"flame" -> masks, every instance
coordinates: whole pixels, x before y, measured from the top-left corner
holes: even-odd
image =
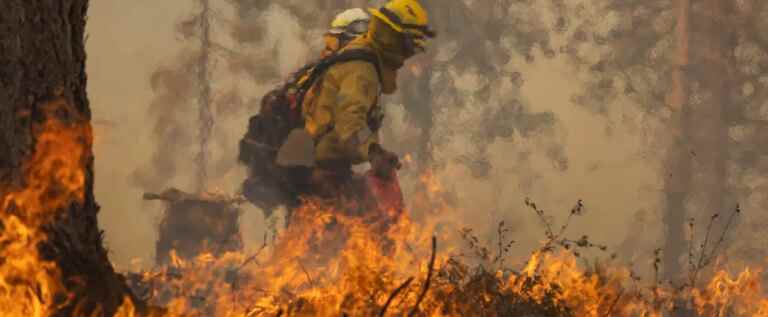
[[[225,191],[221,186],[217,185],[209,185],[207,189],[200,194],[205,198],[215,198],[223,196],[227,196]]]
[[[426,189],[429,194],[434,195],[439,193],[443,191],[443,187],[435,175],[431,171],[427,171],[429,172],[424,173],[420,176],[420,180]]]
[[[439,230],[438,222],[445,222],[454,213],[443,211],[430,212],[441,217],[413,220],[405,213],[383,216],[374,212],[349,212],[356,209],[321,200],[308,200],[293,213],[290,226],[281,233],[278,240],[255,254],[233,252],[216,256],[205,251],[194,259],[183,259],[172,251],[170,265],[135,275],[137,287],[147,289],[142,296],[149,304],[165,308],[163,312],[149,316],[222,316],[226,317],[275,316],[379,316],[386,309],[386,316],[406,315],[413,311],[419,316],[543,315],[548,316],[662,316],[680,303],[701,316],[768,316],[768,301],[761,287],[762,271],[747,268],[734,276],[724,271],[715,272],[704,285],[680,290],[661,285],[639,285],[627,268],[607,264],[601,269],[588,268],[578,262],[575,254],[566,250],[555,252],[535,251],[517,271],[485,264],[478,270],[457,257],[459,245],[450,243],[451,234]],[[49,120],[34,127],[38,140],[33,155],[24,165],[24,185],[15,187],[7,186],[1,189],[2,216],[0,276],[0,313],[4,316],[53,316],[61,306],[74,301],[64,287],[60,268],[53,262],[43,259],[37,246],[48,239],[44,228],[60,216],[59,210],[73,203],[83,203],[85,196],[85,167],[90,157],[91,132],[89,126]],[[428,199],[440,199],[443,186],[432,172],[420,177]],[[115,316],[124,317],[141,316],[138,304],[126,297]],[[437,234],[440,247],[432,250],[432,238]],[[450,208],[446,202],[422,205]]]
[[[62,282],[61,272],[56,263],[43,259],[38,247],[48,239],[44,228],[60,216],[60,211],[71,203],[82,204],[85,196],[85,167],[90,156],[92,133],[89,125],[78,123],[69,124],[49,117],[44,123],[33,125],[33,131],[37,137],[33,155],[23,165],[23,183],[17,186],[9,185],[0,189],[0,206],[2,210],[2,230],[0,230],[0,242],[3,246],[0,252],[0,312],[4,316],[49,316],[71,301]],[[58,111],[67,107],[65,101],[56,101],[42,108],[45,114],[52,116]]]
[[[402,162],[404,165],[408,165],[413,164],[414,160],[413,161],[413,156],[409,153],[407,154],[405,154],[402,160]]]
[[[385,226],[376,215],[350,214],[325,201],[309,200],[294,213],[291,224],[274,244],[253,255],[230,253],[214,259],[210,254],[202,254],[192,261],[179,261],[157,273],[145,275],[146,283],[157,282],[162,285],[149,301],[172,309],[166,316],[206,315],[212,316],[378,316],[388,303],[386,316],[402,316],[415,309],[419,316],[472,316],[505,314],[512,315],[572,316],[596,317],[601,316],[661,316],[681,303],[703,316],[767,316],[768,302],[760,288],[760,271],[746,269],[734,278],[726,272],[716,272],[704,287],[681,290],[659,285],[639,285],[628,268],[608,265],[598,270],[579,264],[577,256],[568,250],[557,252],[535,251],[518,272],[501,269],[475,272],[453,258],[457,246],[445,245],[438,249],[432,271],[429,266],[431,236],[437,231],[435,222],[414,222],[406,213]],[[427,192],[438,198],[443,187],[432,173],[421,177]],[[432,280],[425,296],[421,296],[429,275]]]
[[[761,272],[747,269],[734,278],[724,271],[717,272],[708,284],[706,288],[702,290],[693,289],[692,294],[697,312],[702,315],[726,316],[730,314],[735,314],[743,316],[754,316],[765,313],[765,300],[761,298],[763,294],[761,287]]]

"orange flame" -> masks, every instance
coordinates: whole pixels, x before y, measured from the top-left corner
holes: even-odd
[[[49,316],[72,299],[67,298],[65,289],[62,283],[60,270],[54,262],[44,260],[38,250],[39,245],[48,239],[44,227],[60,216],[59,211],[73,203],[83,204],[85,192],[85,167],[90,157],[90,149],[92,137],[90,126],[86,124],[69,124],[50,118],[45,123],[32,125],[36,136],[35,148],[31,158],[23,164],[23,183],[19,186],[10,186],[0,189],[0,207],[2,211],[0,241],[3,247],[0,251],[0,311],[3,316]],[[64,101],[56,101],[43,108],[45,114],[54,115],[55,111],[67,107]]]
[[[628,268],[607,266],[596,272],[578,264],[576,256],[570,252],[535,252],[518,274],[500,270],[488,272],[485,276],[493,283],[473,290],[474,277],[462,266],[454,266],[453,245],[440,247],[435,263],[431,286],[422,299],[420,295],[430,271],[424,260],[429,258],[429,241],[436,228],[434,223],[415,223],[405,215],[383,229],[374,217],[344,214],[323,201],[311,200],[296,211],[290,226],[281,235],[280,240],[266,252],[250,257],[237,253],[214,259],[205,253],[190,263],[179,263],[177,278],[171,277],[167,268],[162,277],[147,275],[154,281],[161,280],[174,296],[157,303],[174,309],[168,316],[196,315],[227,316],[377,316],[388,301],[387,316],[407,315],[418,304],[419,316],[454,316],[495,315],[500,312],[482,306],[495,307],[531,306],[548,307],[551,316],[661,316],[682,300],[695,309],[701,316],[724,317],[728,311],[738,316],[765,316],[768,305],[759,287],[758,272],[746,270],[734,279],[724,272],[717,273],[705,288],[681,291],[663,287],[638,287]],[[421,179],[428,192],[439,193],[442,187],[430,173]],[[402,285],[406,287],[390,300],[394,290]],[[450,276],[457,274],[465,276],[454,281]],[[409,277],[414,278],[410,284],[403,284]]]
[[[274,245],[257,254],[228,253],[218,257],[205,252],[193,260],[184,260],[172,253],[170,266],[140,275],[141,282],[148,284],[147,302],[166,308],[165,316],[366,316],[378,316],[386,308],[387,316],[400,316],[416,310],[419,316],[456,316],[497,315],[506,309],[523,316],[520,308],[545,309],[554,315],[567,313],[574,316],[658,316],[681,301],[702,316],[768,316],[768,302],[761,288],[761,271],[748,269],[734,277],[723,271],[716,273],[704,287],[678,290],[660,286],[638,287],[627,268],[607,266],[600,270],[591,270],[578,263],[572,252],[535,252],[519,272],[497,269],[474,270],[456,259],[457,245],[442,245],[435,251],[431,250],[431,237],[438,232],[438,220],[429,218],[415,222],[404,213],[392,222],[382,221],[377,215],[349,214],[324,201],[310,200],[295,212],[290,224]],[[43,228],[61,215],[56,211],[72,203],[83,203],[85,195],[85,167],[90,157],[91,130],[87,125],[66,124],[55,119],[35,127],[38,141],[33,155],[24,166],[24,185],[17,188],[8,187],[1,190],[2,216],[0,276],[0,313],[4,316],[52,316],[60,305],[77,299],[67,297],[56,263],[42,259],[37,246],[48,239]],[[444,187],[431,172],[421,177],[427,199],[439,200]],[[115,316],[138,317],[137,304],[126,298]],[[450,208],[444,201],[422,205]],[[437,254],[433,266],[427,260],[433,251]],[[445,241],[450,234],[442,233],[440,241]],[[431,215],[451,215],[445,212],[432,212]]]

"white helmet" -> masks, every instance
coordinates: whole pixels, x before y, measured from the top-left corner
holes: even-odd
[[[350,36],[356,36],[367,32],[370,15],[364,10],[360,8],[352,8],[344,11],[338,14],[331,23],[331,27],[328,33],[336,35],[343,34]]]

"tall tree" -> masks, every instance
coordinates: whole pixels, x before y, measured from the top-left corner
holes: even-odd
[[[112,315],[129,292],[122,278],[114,272],[102,243],[102,232],[98,229],[97,216],[99,209],[93,195],[93,168],[91,116],[86,90],[84,33],[88,0],[43,1],[39,0],[9,0],[0,2],[0,129],[0,217],[2,228],[0,235],[0,314],[7,316],[53,315],[60,316],[89,315],[100,310],[106,315]]]
[[[675,38],[676,48],[674,66],[672,74],[672,91],[669,97],[669,105],[673,112],[673,119],[670,136],[675,140],[673,146],[667,151],[666,168],[670,175],[664,178],[666,210],[664,214],[665,234],[664,255],[671,259],[679,256],[685,252],[683,241],[686,239],[684,233],[686,219],[685,210],[685,204],[691,180],[691,162],[689,153],[685,149],[684,143],[681,136],[690,134],[689,130],[691,127],[688,113],[692,110],[688,108],[688,82],[685,69],[689,64],[689,22],[691,5],[689,0],[678,0],[676,4],[677,8]],[[664,262],[664,271],[669,275],[677,275],[681,272],[680,261],[669,260]]]
[[[209,0],[200,0],[201,11],[198,18],[200,26],[199,34],[200,40],[200,48],[199,59],[197,66],[199,92],[198,97],[198,118],[200,126],[199,131],[199,149],[196,158],[197,177],[196,178],[196,191],[201,192],[207,190],[209,155],[209,144],[214,123],[214,119],[211,107],[211,94],[212,86],[210,73],[211,51],[211,18],[212,12],[211,5]]]
[[[181,51],[172,62],[162,65],[151,74],[149,81],[155,95],[149,107],[148,113],[152,121],[152,134],[155,147],[151,159],[133,173],[133,179],[137,186],[150,191],[160,191],[169,185],[182,186],[191,191],[202,192],[210,189],[211,184],[235,164],[222,164],[216,161],[217,155],[211,149],[217,145],[215,121],[226,115],[232,115],[233,109],[241,104],[240,96],[234,91],[224,91],[215,85],[214,71],[219,71],[214,66],[220,60],[230,61],[248,58],[219,43],[223,33],[237,29],[221,13],[221,1],[195,0],[195,13],[190,14],[177,24],[175,35],[192,48]]]
[[[654,133],[655,144],[663,145],[665,161],[662,172],[665,194],[663,216],[666,235],[665,252],[665,271],[669,278],[678,277],[680,272],[680,259],[688,245],[685,238],[686,217],[696,217],[699,223],[706,223],[712,214],[722,212],[727,198],[728,131],[726,106],[729,102],[733,68],[731,61],[734,44],[734,30],[728,18],[733,10],[727,1],[717,0],[698,2],[694,5],[687,1],[626,1],[605,0],[596,2],[592,11],[583,4],[576,5],[573,16],[583,22],[573,27],[565,52],[576,59],[578,65],[586,66],[593,79],[588,85],[586,92],[575,100],[601,114],[610,114],[612,105],[620,98],[628,99],[640,106],[648,117],[661,122],[665,128]],[[596,59],[583,51],[584,46],[596,47],[599,53]],[[583,19],[591,13],[592,19]]]
[[[216,170],[210,174],[212,152],[210,148],[215,120],[214,107],[224,103],[239,103],[237,94],[223,94],[224,98],[214,99],[214,94],[212,72],[217,53],[224,52],[226,58],[235,53],[214,41],[213,27],[215,11],[214,2],[207,0],[197,0],[199,11],[178,25],[179,34],[188,40],[193,40],[198,48],[194,55],[183,55],[179,62],[170,69],[158,70],[153,76],[153,83],[161,91],[152,107],[162,107],[164,112],[171,115],[178,114],[195,103],[198,124],[196,135],[188,133],[190,139],[194,138],[196,149],[196,155],[194,160],[193,187],[196,194],[187,194],[173,188],[162,192],[172,198],[165,197],[169,202],[158,229],[158,239],[156,245],[156,264],[168,264],[172,251],[182,258],[193,258],[203,252],[209,251],[216,255],[229,251],[239,250],[242,246],[239,228],[239,209],[226,203],[210,203],[211,178],[220,176]],[[176,163],[172,159],[182,157],[171,152],[165,146],[171,143],[175,144],[177,133],[168,127],[168,118],[162,116],[157,119],[158,134],[161,138],[153,163],[166,162]],[[181,130],[187,129],[188,125],[180,123],[175,128]],[[194,76],[187,76],[188,66],[195,71]],[[165,103],[172,97],[172,103]],[[151,170],[159,168],[155,165]],[[195,78],[190,80],[185,77]]]
[[[733,189],[729,185],[728,165],[731,158],[730,151],[729,130],[733,121],[728,118],[738,113],[733,96],[738,71],[733,60],[739,41],[735,17],[736,1],[724,0],[706,0],[692,7],[691,41],[694,45],[691,51],[691,64],[688,68],[689,76],[692,86],[689,107],[686,140],[691,153],[694,171],[692,178],[695,191],[691,200],[691,214],[702,224],[716,214],[723,214],[728,205],[735,205],[731,193]],[[714,232],[718,232],[723,228],[718,222]]]

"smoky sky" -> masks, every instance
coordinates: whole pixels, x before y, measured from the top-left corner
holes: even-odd
[[[426,54],[409,62],[400,72],[399,93],[382,99],[387,112],[384,145],[403,155],[412,155],[417,162],[401,171],[404,189],[415,188],[423,171],[433,170],[455,205],[454,221],[471,226],[491,239],[499,220],[504,220],[515,228],[514,238],[520,242],[520,255],[543,238],[536,217],[522,203],[528,196],[558,219],[564,219],[575,202],[583,198],[589,211],[572,224],[573,233],[588,232],[594,240],[619,246],[632,222],[640,218],[649,230],[641,241],[624,241],[625,247],[652,250],[661,243],[658,209],[663,192],[660,154],[666,143],[655,141],[665,125],[635,101],[623,108],[624,95],[601,103],[577,99],[595,86],[595,79],[605,79],[568,57],[583,13],[602,6],[585,0],[568,7],[561,1],[425,1],[439,35]],[[114,262],[125,268],[136,257],[147,263],[152,258],[160,205],[140,201],[142,191],[157,191],[169,186],[192,190],[195,172],[193,159],[197,148],[197,82],[193,71],[199,52],[196,18],[199,7],[190,1],[170,0],[161,2],[104,0],[93,3],[89,21],[89,90],[96,119],[116,124],[96,127],[96,196],[102,207],[100,218]],[[317,57],[322,43],[320,35],[335,13],[350,6],[376,6],[372,1],[237,1],[214,1],[211,86],[214,121],[209,168],[211,186],[235,193],[245,174],[236,161],[237,143],[245,130],[248,117],[258,111],[259,96],[282,81],[292,70]],[[246,244],[260,245],[266,222],[258,210],[246,210],[242,224]],[[652,76],[652,71],[632,70],[632,76]],[[602,50],[586,51],[588,57],[601,56]],[[597,83],[607,87],[620,87],[616,82]],[[416,196],[406,191],[409,201]]]

